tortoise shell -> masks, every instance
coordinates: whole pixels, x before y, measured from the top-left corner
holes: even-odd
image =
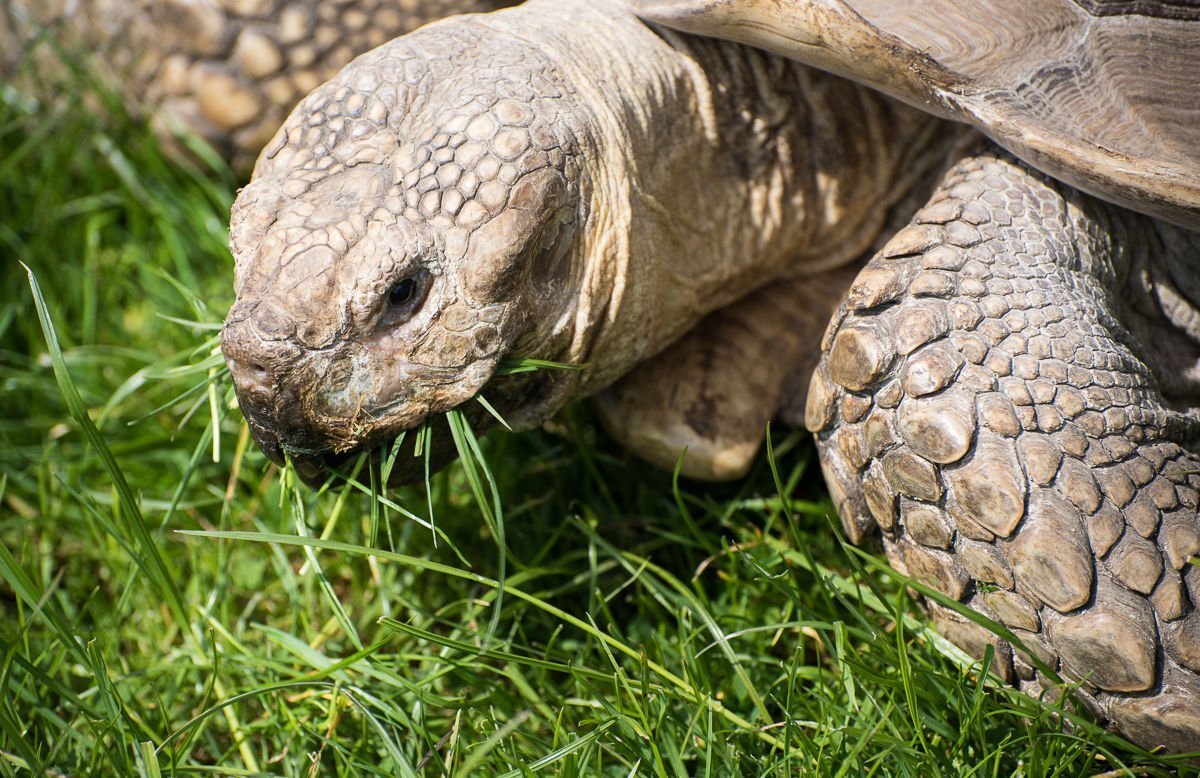
[[[636,12],[645,19],[680,30],[754,45],[860,82],[944,118],[966,122],[1036,168],[1075,187],[1124,206],[1193,229],[1200,228],[1200,3],[1195,0],[1023,0],[1005,3],[968,0],[632,0]]]

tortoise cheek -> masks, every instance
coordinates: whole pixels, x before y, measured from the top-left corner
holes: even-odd
[[[535,269],[538,245],[548,225],[557,214],[566,197],[565,185],[558,171],[544,170],[527,176],[515,185],[504,211],[475,230],[471,235],[465,265],[467,272],[464,279],[464,287],[469,297],[477,303],[493,303],[513,300]]]

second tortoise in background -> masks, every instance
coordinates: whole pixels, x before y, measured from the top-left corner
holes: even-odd
[[[487,11],[514,4],[514,0],[50,0],[4,0],[0,5],[0,69],[16,70],[32,49],[43,66],[59,69],[55,47],[30,45],[40,36],[51,36],[72,63],[104,71],[94,74],[125,98],[131,109],[148,114],[163,127],[162,136],[169,140],[171,124],[204,138],[239,171],[248,172],[262,148],[300,100],[359,55],[417,27],[449,15]]]

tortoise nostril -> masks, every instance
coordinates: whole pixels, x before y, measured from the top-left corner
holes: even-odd
[[[272,375],[270,369],[260,361],[246,361],[227,355],[226,359],[235,385],[239,391],[247,391],[259,393],[269,393],[272,385]]]
[[[270,373],[268,369],[261,364],[257,363],[251,363],[247,365],[247,370],[249,377],[257,382],[264,384],[269,384],[270,380]]]

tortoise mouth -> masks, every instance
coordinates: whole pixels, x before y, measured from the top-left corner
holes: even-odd
[[[429,436],[428,445],[418,435],[419,428],[404,430],[394,435],[381,437],[340,452],[330,450],[288,453],[297,475],[304,484],[314,489],[321,489],[332,479],[348,481],[354,478],[366,481],[369,467],[382,476],[386,473],[386,486],[395,487],[418,483],[444,468],[459,455],[451,433],[446,414],[437,414],[421,424],[427,425],[425,434]],[[470,420],[473,431],[481,435],[489,426],[484,418]],[[358,461],[365,455],[366,459],[359,468]]]
[[[386,428],[365,436],[345,447],[296,445],[297,441],[311,436],[293,429],[280,434],[250,421],[251,435],[269,460],[282,468],[289,459],[302,483],[314,489],[321,489],[331,477],[349,481],[361,456],[368,456],[357,476],[363,478],[369,466],[382,476],[386,470],[388,486],[401,486],[420,482],[452,462],[459,455],[448,419],[451,413],[460,413],[476,435],[480,436],[499,424],[489,408],[477,400],[483,396],[494,397],[486,403],[502,415],[515,407],[503,399],[514,397],[513,384],[530,384],[529,377],[495,376],[479,390],[447,411],[429,414],[419,421],[402,429]],[[499,380],[504,383],[503,391],[492,391]]]
[[[380,473],[390,464],[386,480],[386,486],[395,487],[419,483],[428,475],[433,475],[454,460],[458,454],[447,427],[444,434],[433,436],[428,451],[415,450],[413,436],[407,436],[393,457],[393,447],[399,436],[384,442],[373,448],[336,453],[332,452],[297,454],[290,457],[296,475],[308,487],[318,491],[333,479],[340,481],[364,480],[369,467]],[[366,459],[357,474],[358,460],[366,454]]]
[[[448,420],[450,413],[459,413],[478,437],[500,424],[494,413],[520,427],[530,427],[557,404],[556,371],[510,372],[493,370],[477,390],[446,410],[424,414],[401,427],[383,415],[360,425],[353,435],[347,433],[356,422],[334,417],[309,418],[297,407],[281,407],[251,394],[238,396],[252,436],[269,460],[283,468],[289,459],[302,483],[317,490],[325,486],[331,478],[348,481],[354,473],[364,482],[369,476],[368,466],[381,476],[386,472],[388,487],[419,483],[454,460],[459,455]],[[364,454],[368,457],[360,467],[357,462]]]
[[[468,391],[456,403],[443,410],[415,404],[411,395],[392,404],[366,410],[361,407],[343,414],[314,405],[311,394],[288,389],[287,385],[270,387],[238,386],[237,398],[255,443],[270,461],[280,467],[291,461],[299,478],[310,487],[321,488],[331,475],[347,478],[355,471],[357,459],[366,452],[370,466],[378,468],[391,461],[389,484],[396,485],[422,480],[426,474],[425,456],[414,456],[412,447],[421,430],[428,429],[433,443],[429,448],[430,473],[453,460],[454,449],[446,416],[453,411],[465,414],[473,429],[480,433],[491,425],[489,413],[480,413],[485,406],[473,401],[490,388],[494,376],[490,375],[475,392],[460,384],[458,389]],[[407,441],[392,455],[394,445],[403,435]]]

